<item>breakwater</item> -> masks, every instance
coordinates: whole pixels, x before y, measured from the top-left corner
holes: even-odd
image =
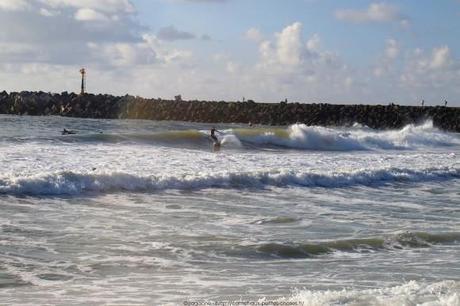
[[[439,106],[433,107],[391,105],[337,105],[333,104],[279,103],[232,102],[167,100],[159,99],[145,99],[140,97],[128,96],[96,95],[90,94],[80,95],[64,92],[60,94],[56,94],[41,92],[30,92],[8,93],[4,91],[0,93],[0,113],[5,114],[46,116],[51,115],[90,118],[166,120],[221,123],[248,123],[272,125],[285,125],[300,122],[309,125],[332,126],[341,126],[359,123],[376,129],[399,128],[411,123],[418,123],[431,118],[435,126],[444,130],[460,132],[460,108]]]

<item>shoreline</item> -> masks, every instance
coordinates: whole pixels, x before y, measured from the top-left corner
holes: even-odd
[[[257,103],[252,101],[244,102],[163,100],[165,99],[148,99],[126,95],[122,96],[117,96],[102,94],[88,94],[80,95],[64,92],[59,94],[53,93],[23,91],[8,93],[4,90],[0,95],[0,114],[43,116],[51,115],[71,117],[111,119],[135,119],[180,121],[210,123],[249,123],[267,125],[287,125],[297,123],[303,123],[307,125],[328,126],[348,126],[358,123],[376,129],[394,129],[401,128],[409,124],[416,124],[431,119],[435,127],[452,132],[460,132],[460,107],[428,106],[375,105],[353,104],[342,105],[338,104],[278,103]]]

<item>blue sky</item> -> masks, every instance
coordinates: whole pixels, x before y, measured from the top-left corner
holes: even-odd
[[[7,90],[17,90],[78,91],[78,72],[80,65],[88,69],[88,87],[90,91],[170,98],[178,93],[187,99],[230,100],[253,99],[258,101],[277,102],[286,98],[291,101],[345,103],[396,103],[414,105],[425,99],[427,104],[441,104],[446,98],[451,105],[460,106],[460,41],[460,0],[353,1],[313,0],[34,0],[0,0],[0,26],[7,30],[0,34],[0,66],[0,81]]]
[[[216,1],[212,3],[186,3],[178,1],[136,0],[135,2],[141,22],[154,30],[171,25],[197,33],[205,32],[211,35],[225,47],[238,49],[242,43],[241,39],[244,33],[250,28],[255,27],[266,33],[273,33],[296,21],[304,23],[304,37],[317,33],[324,37],[325,47],[340,51],[348,58],[355,61],[359,64],[363,58],[369,60],[382,48],[383,43],[386,38],[396,38],[403,40],[407,47],[432,48],[441,44],[448,44],[458,49],[459,43],[460,29],[458,20],[460,16],[460,2],[445,0],[438,1],[426,0],[418,0],[378,2],[358,0],[351,1],[305,0],[250,0]],[[350,9],[361,10],[368,8],[371,3],[385,3],[399,8],[401,15],[408,19],[411,24],[409,28],[403,30],[397,23],[387,22],[374,23],[370,22],[360,23],[349,23],[338,20],[334,15],[335,11],[342,9]]]

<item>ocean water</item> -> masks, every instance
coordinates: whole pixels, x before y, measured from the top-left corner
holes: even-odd
[[[249,127],[242,125],[218,125],[221,151],[213,152],[208,132],[212,125],[174,122],[102,120],[49,117],[22,117],[1,115],[0,123],[0,305],[202,305],[244,305],[421,305],[460,305],[460,135],[437,130],[429,121],[417,126],[409,125],[400,130],[376,131],[360,125],[344,128],[309,127],[299,124],[286,127]],[[63,128],[78,132],[74,135],[60,135]]]

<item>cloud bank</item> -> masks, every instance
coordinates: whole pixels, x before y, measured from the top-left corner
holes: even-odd
[[[208,36],[195,34],[187,28],[178,29],[173,23],[153,30],[143,26],[138,18],[137,9],[130,0],[0,0],[0,26],[5,30],[0,32],[0,80],[6,90],[75,91],[79,86],[79,70],[83,65],[88,70],[88,91],[140,95],[148,97],[172,97],[180,93],[186,99],[222,99],[231,100],[252,99],[260,101],[277,102],[281,100],[313,102],[368,103],[385,103],[397,101],[439,100],[460,94],[460,89],[452,84],[460,84],[460,62],[449,45],[443,44],[426,49],[407,47],[400,39],[389,37],[381,41],[381,49],[368,64],[357,67],[338,51],[327,47],[334,38],[306,31],[306,25],[298,21],[290,22],[272,32],[265,32],[261,26],[247,27],[237,38],[245,45],[244,54],[235,54],[225,49],[228,45]],[[357,24],[380,23],[400,23],[407,19],[397,6],[381,3],[373,3],[363,9],[341,9],[330,13],[340,21]],[[180,2],[201,2],[200,6],[220,1],[181,1]]]

